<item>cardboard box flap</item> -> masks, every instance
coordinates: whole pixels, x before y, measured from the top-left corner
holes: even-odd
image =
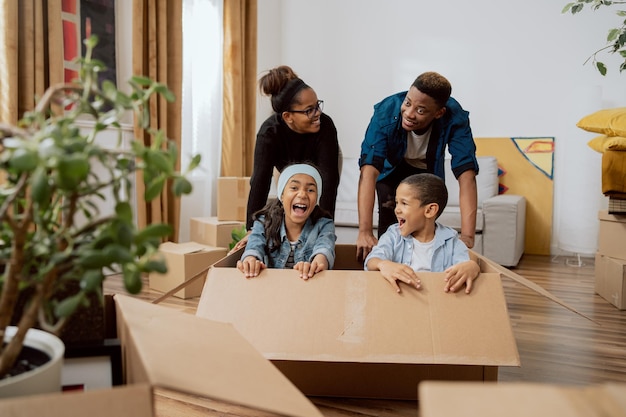
[[[125,362],[133,367],[127,367],[127,378],[129,383],[148,382],[153,385],[288,416],[302,416],[321,417],[322,415],[306,397],[269,362],[265,359],[230,325],[210,321],[123,295],[117,294],[115,299],[120,330],[119,334],[125,349]]]
[[[81,392],[70,392],[29,396],[26,400],[24,396],[0,400],[0,415],[4,417],[33,417],[37,416],[56,417],[108,417],[112,416],[119,417],[153,417],[153,396],[151,387],[145,383],[136,385],[116,387],[112,389],[104,389]]]
[[[247,279],[236,268],[222,268],[214,266],[207,277],[196,315],[214,320],[233,323],[236,329],[269,359],[306,361],[378,363],[444,364],[500,366],[520,366],[519,356],[509,320],[499,274],[483,274],[475,283],[475,288],[471,295],[444,293],[444,273],[421,273],[423,290],[418,291],[406,287],[402,294],[396,294],[378,272],[352,271],[325,271],[306,281],[299,279],[295,270],[266,269],[256,279]],[[269,325],[276,331],[267,331]]]
[[[588,320],[598,324],[600,324],[588,316],[582,313],[562,300],[532,281],[506,268],[475,252],[470,249],[470,256],[479,263],[481,271],[500,274],[515,281],[540,295],[545,297]]]
[[[200,252],[206,250],[207,248],[214,249],[214,248],[199,243],[193,242],[176,243],[170,242],[165,242],[160,245],[159,250],[165,250],[171,253],[184,255],[185,254]]]
[[[525,417],[529,416],[540,417],[566,416],[579,417],[602,416],[626,416],[626,384],[607,384],[585,387],[571,387],[543,384],[519,383],[500,383],[444,382],[426,381],[419,384],[420,412],[421,417],[479,417],[499,417],[503,415],[510,417]]]

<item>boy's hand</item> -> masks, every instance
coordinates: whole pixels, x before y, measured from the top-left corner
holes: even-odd
[[[313,258],[312,262],[306,262],[302,261],[295,264],[293,268],[296,270],[300,271],[300,278],[306,280],[310,278],[315,274],[324,270],[328,270],[328,261],[325,255],[319,254]]]
[[[250,278],[258,276],[261,270],[266,268],[266,265],[255,257],[253,256],[247,256],[243,261],[239,260],[237,263],[237,268],[244,273],[246,278]]]
[[[455,293],[458,290],[465,284],[467,289],[465,291],[468,295],[471,291],[473,282],[478,276],[480,272],[480,267],[475,261],[469,260],[452,266],[445,270],[446,276],[445,278],[446,284],[443,291]]]
[[[397,293],[401,293],[401,289],[396,281],[401,281],[414,287],[417,289],[421,289],[421,282],[414,270],[410,267],[406,265],[389,261],[382,261],[377,264],[377,267],[383,276],[394,288]]]

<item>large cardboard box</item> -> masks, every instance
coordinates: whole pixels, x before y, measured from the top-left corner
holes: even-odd
[[[224,220],[220,221],[216,216],[211,217],[195,217],[190,219],[190,240],[199,243],[212,246],[228,248],[230,244],[233,240],[232,235],[232,230],[239,229],[246,223],[244,221]]]
[[[116,318],[123,351],[124,372],[127,385],[118,388],[77,393],[30,396],[27,402],[22,399],[0,399],[0,415],[4,417],[83,417],[151,417],[155,415],[153,393],[162,390],[173,391],[191,399],[207,398],[226,405],[237,405],[244,415],[322,417],[321,412],[235,330],[231,325],[214,322],[124,295],[115,295]]]
[[[600,222],[599,226],[598,245],[598,252],[603,255],[614,258],[626,260],[626,214],[610,214],[605,210],[601,210],[598,215]]]
[[[613,258],[597,253],[595,260],[595,292],[614,306],[621,310],[626,310],[626,260]]]
[[[300,279],[295,271],[282,269],[265,269],[258,278],[247,279],[233,266],[241,253],[232,254],[213,266],[208,274],[197,310],[197,316],[230,323],[260,352],[269,359],[306,395],[398,399],[416,399],[418,383],[423,380],[463,380],[496,381],[499,366],[520,366],[520,361],[509,319],[499,273],[483,273],[476,282],[472,293],[444,293],[444,273],[421,273],[423,289],[419,291],[407,287],[398,295],[378,272],[365,272],[355,258],[356,250],[353,245],[337,245],[337,268],[354,267],[362,270],[339,270],[325,271],[306,281]]]
[[[219,177],[217,185],[217,216],[219,221],[246,221],[247,203],[250,190],[250,177]]]
[[[195,242],[176,243],[172,242],[165,242],[159,246],[159,253],[166,259],[168,270],[165,274],[155,273],[149,274],[149,287],[158,291],[168,292],[184,282],[193,278],[199,273],[208,269],[208,267],[225,256],[227,253],[227,249],[205,245]],[[197,280],[174,294],[174,296],[185,299],[196,297],[201,294],[205,278]]]
[[[420,417],[503,417],[553,417],[558,416],[579,417],[602,416],[610,417],[626,416],[626,384],[609,383],[597,385],[578,387],[551,385],[538,383],[505,383],[437,382],[428,381],[420,384],[419,388],[420,404]]]

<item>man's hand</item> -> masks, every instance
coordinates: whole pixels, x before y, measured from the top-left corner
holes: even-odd
[[[363,262],[374,246],[378,243],[378,239],[374,236],[372,232],[359,232],[356,244],[357,249],[356,256],[357,261]]]
[[[459,239],[469,248],[467,249],[472,249],[474,246],[474,236],[472,236],[461,234],[460,236],[459,234]]]
[[[475,261],[471,260],[449,267],[445,270],[446,276],[445,278],[446,284],[443,291],[453,293],[459,290],[464,285],[466,285],[465,293],[469,294],[472,290],[473,282],[478,276],[480,272],[480,267]]]

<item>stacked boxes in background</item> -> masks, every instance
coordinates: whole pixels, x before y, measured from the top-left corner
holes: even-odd
[[[250,177],[219,177],[217,187],[217,218],[221,221],[246,221],[247,202],[250,189]]]
[[[227,220],[218,220],[218,217],[196,217],[190,219],[190,237],[192,241],[208,245],[228,248],[233,241],[232,232],[236,229],[240,229],[245,226],[245,221]]]
[[[216,262],[227,255],[230,245],[233,241],[232,232],[236,229],[240,229],[245,225],[248,195],[250,188],[250,177],[219,177],[217,185],[217,217],[199,217],[190,219],[190,242],[182,243],[166,242],[160,245],[159,251],[167,262],[168,270],[166,274],[153,273],[149,275],[149,287],[162,292],[167,292],[190,280]],[[198,278],[187,286],[173,295],[185,299],[200,296],[206,277],[206,272],[202,278]]]
[[[166,273],[162,274],[154,272],[149,274],[149,287],[158,291],[167,292],[171,290],[184,282],[193,278],[200,273],[219,260],[226,256],[228,250],[225,248],[205,245],[194,242],[179,243],[169,242],[164,242],[159,247],[159,251],[165,259],[167,264],[168,269]],[[173,294],[174,296],[185,299],[200,296],[206,276],[206,270],[202,279],[197,279],[184,288]]]
[[[610,214],[606,211],[600,211],[599,214],[600,225],[599,229],[598,248],[595,261],[595,292],[620,310],[626,310],[626,214]]]

